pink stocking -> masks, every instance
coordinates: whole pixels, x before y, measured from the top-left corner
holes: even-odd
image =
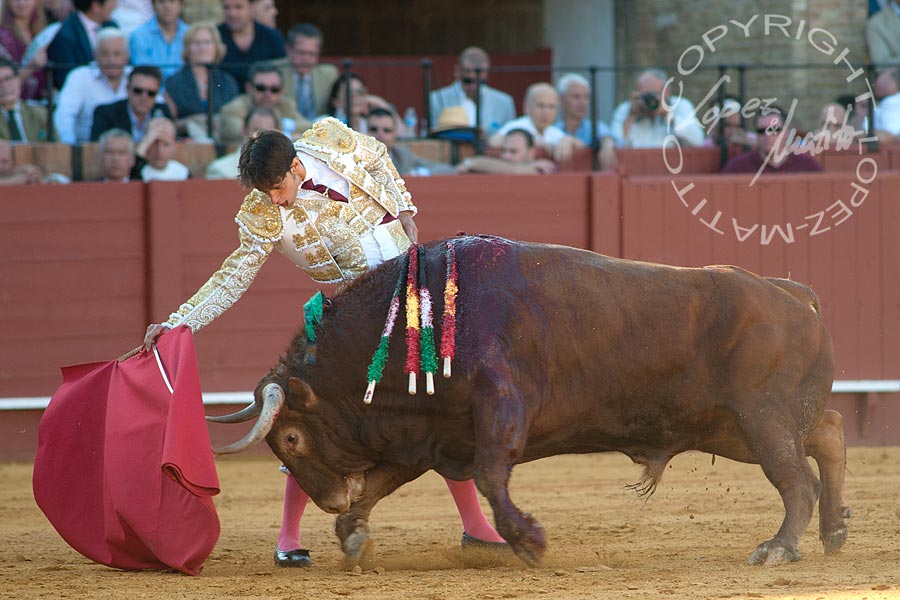
[[[494,528],[487,520],[481,508],[475,485],[473,480],[457,481],[444,478],[459,512],[465,533],[480,540],[490,542],[504,542],[503,538],[498,534]]]
[[[309,499],[307,493],[300,487],[292,476],[288,475],[286,481],[282,522],[278,537],[277,546],[279,550],[288,551],[301,548],[300,537],[300,522]]]

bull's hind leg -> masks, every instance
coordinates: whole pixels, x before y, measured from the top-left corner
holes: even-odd
[[[775,418],[759,420],[753,419],[739,419],[748,447],[756,458],[770,482],[775,486],[781,496],[785,509],[785,517],[780,528],[774,537],[760,544],[750,556],[748,562],[755,565],[764,564],[770,565],[800,560],[798,547],[800,537],[810,522],[817,498],[819,484],[806,457],[802,442],[784,421]]]
[[[531,566],[538,565],[546,549],[546,543],[542,527],[532,516],[519,510],[510,498],[508,486],[513,466],[520,461],[526,444],[528,431],[528,417],[520,391],[511,385],[514,380],[506,362],[499,358],[491,367],[479,374],[476,390],[477,401],[473,402],[476,450],[474,460],[474,479],[479,490],[488,500],[494,513],[497,530],[519,557]]]
[[[818,465],[822,486],[819,502],[819,530],[826,554],[837,552],[847,539],[848,529],[844,519],[849,516],[849,509],[843,505],[843,495],[846,461],[846,449],[844,438],[842,416],[837,411],[827,410],[816,427],[806,439],[805,446],[807,454],[815,459]]]

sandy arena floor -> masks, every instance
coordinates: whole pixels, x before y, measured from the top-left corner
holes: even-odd
[[[802,562],[776,567],[749,567],[744,562],[757,543],[773,535],[784,513],[779,498],[758,468],[698,454],[684,454],[673,461],[654,497],[645,502],[622,487],[637,480],[641,471],[622,455],[564,456],[517,467],[513,479],[513,499],[543,523],[551,546],[542,567],[531,569],[515,558],[463,553],[458,544],[462,529],[442,480],[431,472],[386,499],[373,511],[372,530],[378,545],[378,569],[367,573],[342,572],[341,555],[332,531],[332,518],[311,504],[304,520],[304,544],[313,549],[314,568],[297,570],[275,568],[271,558],[280,516],[283,479],[275,459],[234,458],[218,462],[222,493],[215,499],[223,528],[219,542],[200,576],[191,577],[169,572],[123,572],[92,563],[66,546],[36,506],[31,493],[31,464],[0,464],[0,598],[22,600],[42,598],[103,599],[321,599],[499,599],[512,598],[693,599],[744,598],[900,600],[900,448],[855,448],[850,450],[845,501],[853,510],[849,540],[840,554],[825,558],[817,538],[817,514],[801,541]]]

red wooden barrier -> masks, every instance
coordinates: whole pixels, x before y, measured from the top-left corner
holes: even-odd
[[[855,146],[849,149],[840,151],[829,150],[815,156],[826,172],[841,171],[854,172],[858,169],[868,171],[872,170],[872,166],[860,165],[861,161],[873,161],[877,167],[878,172],[884,172],[890,170],[890,157],[886,149],[881,149],[877,152],[865,152]]]
[[[134,347],[139,340],[138,333],[146,327],[145,290],[144,186],[136,184],[84,184],[64,186],[19,186],[4,189],[3,210],[0,214],[0,325],[0,397],[50,394],[60,383],[58,366],[114,357]]]
[[[900,220],[900,204],[895,193],[900,182],[899,173],[885,173],[866,186],[872,191],[859,207],[851,207],[852,189],[845,174],[789,175],[764,177],[750,188],[748,176],[699,176],[671,179],[662,177],[629,178],[622,183],[623,221],[623,255],[630,258],[692,266],[714,263],[739,265],[766,276],[788,277],[812,285],[820,297],[823,317],[832,332],[838,352],[838,379],[895,378],[900,374],[900,353],[894,340],[900,331],[900,286],[894,270],[900,259],[900,242],[896,234]],[[692,186],[682,194],[687,207],[674,189]]]
[[[459,230],[591,248],[612,255],[684,265],[731,263],[771,276],[787,276],[812,285],[821,298],[823,317],[833,334],[838,358],[837,379],[900,378],[900,280],[895,273],[900,260],[900,202],[897,196],[900,173],[883,173],[866,187],[872,191],[858,207],[851,206],[852,189],[846,172],[766,177],[750,188],[748,176],[682,176],[673,181],[667,176],[625,177],[607,173],[578,173],[547,176],[457,176],[410,178],[409,185],[421,212],[417,220],[422,240],[451,236]],[[4,189],[4,210],[0,216],[0,328],[0,397],[50,395],[59,384],[58,366],[112,358],[138,345],[148,322],[163,320],[198,288],[238,244],[234,217],[244,193],[234,181],[190,181],[181,183],[123,184],[74,184],[64,187],[27,186]],[[197,336],[202,382],[207,392],[247,390],[270,368],[301,322],[301,305],[318,287],[281,256],[272,256],[241,302]],[[894,396],[843,395],[836,401],[848,420],[848,440],[869,443],[900,443]],[[32,448],[34,428],[23,425],[17,417],[4,420],[4,430],[28,437],[23,447]]]
[[[616,151],[620,174],[628,176],[651,175],[666,175],[674,172],[687,174],[702,173],[718,173],[720,169],[720,152],[719,148],[695,147],[686,147],[679,149],[672,146],[666,148],[664,153],[663,148],[621,148]]]
[[[900,143],[895,143],[891,144],[887,144],[883,145],[884,152],[887,152],[889,159],[889,168],[892,170],[900,170]]]
[[[539,175],[501,176],[493,175],[450,176],[411,178],[407,183],[420,212],[416,220],[420,231],[420,239],[427,240],[452,236],[461,230],[472,234],[486,233],[530,241],[558,243],[585,248],[590,248],[591,235],[589,222],[586,218],[589,202],[589,179],[583,174],[558,174],[549,176]]]

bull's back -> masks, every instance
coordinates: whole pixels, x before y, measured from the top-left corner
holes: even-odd
[[[491,318],[484,343],[500,344],[516,383],[534,416],[533,449],[539,455],[541,443],[557,447],[560,434],[568,437],[569,451],[595,451],[605,438],[612,447],[625,443],[670,446],[684,443],[682,432],[702,430],[726,412],[739,410],[744,388],[786,389],[799,384],[789,378],[816,369],[827,372],[828,359],[818,355],[830,352],[830,341],[811,305],[818,306],[811,291],[801,284],[772,282],[737,267],[684,268],[613,258],[565,247],[521,243],[507,249],[515,258],[515,269],[505,265],[501,278],[512,280],[501,295],[481,294],[479,300]]]

